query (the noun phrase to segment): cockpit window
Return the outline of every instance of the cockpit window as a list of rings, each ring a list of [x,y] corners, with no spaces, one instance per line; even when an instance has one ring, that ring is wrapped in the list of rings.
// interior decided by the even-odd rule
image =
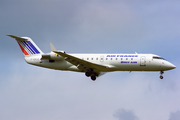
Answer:
[[[164,58],[156,56],[153,56],[153,59],[159,59],[166,60]]]

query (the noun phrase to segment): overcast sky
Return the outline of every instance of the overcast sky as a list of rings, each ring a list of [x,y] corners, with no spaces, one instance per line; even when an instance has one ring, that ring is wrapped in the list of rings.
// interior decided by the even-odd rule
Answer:
[[[153,0],[149,1],[137,0],[138,1],[130,0],[75,0],[77,1],[69,0],[0,0],[0,37],[1,41],[0,48],[1,53],[0,74],[0,120],[94,120],[180,120],[180,77],[179,70],[180,62],[180,1],[176,0]],[[16,41],[5,34],[12,34],[18,36],[26,36],[31,38],[41,49],[45,53],[50,52],[50,48],[49,43],[52,42],[57,49],[66,51],[68,53],[151,53],[159,55],[163,57],[170,62],[176,65],[176,69],[165,72],[163,81],[159,79],[159,72],[118,72],[108,73],[100,77],[94,82],[81,73],[50,70],[30,65],[25,62],[24,57]]]

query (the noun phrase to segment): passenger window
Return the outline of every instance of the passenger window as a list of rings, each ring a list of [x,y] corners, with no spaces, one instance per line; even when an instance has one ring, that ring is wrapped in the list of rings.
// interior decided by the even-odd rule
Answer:
[[[115,59],[118,60],[118,58]]]
[[[133,58],[130,59],[133,60]]]
[[[123,58],[120,59],[123,60]]]
[[[94,58],[90,59],[93,60],[93,59]]]
[[[111,59],[112,61],[112,58]]]
[[[128,58],[125,59],[128,60]]]
[[[89,58],[86,59],[89,60]]]
[[[98,60],[98,58],[95,59]]]
[[[105,59],[108,60],[108,58]]]

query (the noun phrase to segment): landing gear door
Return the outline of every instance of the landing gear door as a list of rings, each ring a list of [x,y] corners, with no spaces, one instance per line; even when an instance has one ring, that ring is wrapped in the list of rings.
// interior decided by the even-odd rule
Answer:
[[[146,66],[146,57],[145,56],[141,56],[140,62],[140,66]]]

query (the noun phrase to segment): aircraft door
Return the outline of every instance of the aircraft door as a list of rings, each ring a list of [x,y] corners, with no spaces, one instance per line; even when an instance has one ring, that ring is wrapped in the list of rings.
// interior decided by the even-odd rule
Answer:
[[[104,62],[104,56],[100,56],[100,62]]]
[[[145,56],[141,56],[140,65],[141,66],[146,66],[146,57]]]

